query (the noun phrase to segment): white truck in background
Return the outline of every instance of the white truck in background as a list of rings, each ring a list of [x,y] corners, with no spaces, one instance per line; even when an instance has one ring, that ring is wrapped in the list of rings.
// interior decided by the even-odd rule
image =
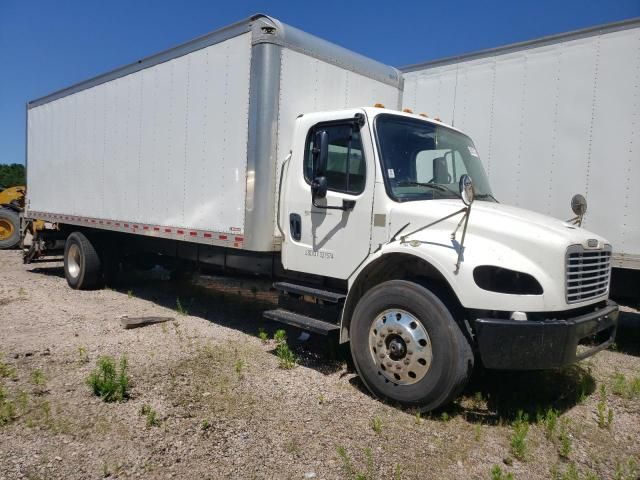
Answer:
[[[400,110],[403,83],[401,73],[260,14],[219,31],[29,103],[26,219],[44,219],[52,226],[37,233],[24,257],[27,262],[63,249],[65,277],[73,289],[97,288],[110,281],[123,258],[152,254],[154,262],[181,261],[220,269],[228,274],[249,273],[272,279],[279,294],[279,308],[265,312],[266,317],[318,333],[336,335],[339,342],[350,342],[352,357],[363,382],[375,396],[430,410],[451,401],[463,388],[477,359],[489,369],[542,369],[566,365],[593,354],[615,341],[618,307],[608,299],[611,251],[608,240],[566,222],[496,202],[473,141],[458,129]]]
[[[640,18],[633,19],[402,68],[405,83],[402,106],[437,117],[467,132],[475,141],[494,189],[495,196],[500,201],[563,219],[572,215],[567,206],[575,193],[583,194],[590,205],[582,226],[611,239],[613,246],[612,265],[614,269],[612,294],[640,301],[640,189],[636,188],[640,173]]]

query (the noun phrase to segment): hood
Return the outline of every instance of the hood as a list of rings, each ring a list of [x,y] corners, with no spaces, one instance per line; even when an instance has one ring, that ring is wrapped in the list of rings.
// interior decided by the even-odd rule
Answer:
[[[580,244],[587,248],[595,248],[587,246],[587,240],[597,240],[597,248],[602,248],[607,243],[606,239],[587,230],[552,217],[520,208],[487,201],[476,201],[472,204],[467,231],[468,239],[476,235],[501,241],[510,238],[529,244],[552,243],[560,247],[576,244]],[[393,207],[391,213],[391,235],[408,222],[411,224],[400,234],[406,234],[446,216],[464,207],[461,200],[432,200],[400,203]],[[422,231],[418,235],[431,229],[439,230],[446,229],[453,231],[463,215],[459,215],[448,220]],[[461,226],[457,238],[459,239],[462,232]]]

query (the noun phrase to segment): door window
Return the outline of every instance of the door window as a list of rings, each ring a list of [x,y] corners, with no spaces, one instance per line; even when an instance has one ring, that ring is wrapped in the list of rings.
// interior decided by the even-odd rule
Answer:
[[[307,142],[308,146],[305,153],[304,172],[305,178],[309,183],[313,180],[314,172],[312,151],[314,147],[315,132],[323,130],[327,132],[329,140],[327,166],[325,174],[328,190],[352,194],[360,194],[364,190],[365,182],[365,164],[360,133],[356,125],[349,123],[344,124],[318,125],[311,130]]]

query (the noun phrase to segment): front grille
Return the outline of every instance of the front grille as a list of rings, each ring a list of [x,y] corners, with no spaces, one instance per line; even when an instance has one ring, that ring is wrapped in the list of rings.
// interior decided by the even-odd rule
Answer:
[[[609,286],[611,266],[611,249],[610,245],[605,245],[604,249],[592,250],[585,249],[580,245],[572,245],[567,249],[566,258],[566,297],[567,303],[576,303],[602,296],[607,293]]]

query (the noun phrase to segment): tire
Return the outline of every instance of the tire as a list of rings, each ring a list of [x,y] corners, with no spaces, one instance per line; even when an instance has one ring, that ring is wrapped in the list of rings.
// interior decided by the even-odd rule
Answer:
[[[8,249],[15,248],[20,242],[20,219],[18,213],[8,208],[0,207],[0,249]]]
[[[365,293],[356,306],[350,326],[351,352],[356,369],[363,383],[376,397],[429,411],[448,404],[462,391],[473,370],[473,353],[468,341],[442,301],[422,285],[402,280],[394,280],[382,283]]]
[[[74,289],[81,290],[88,290],[100,288],[103,282],[101,264],[101,260],[95,247],[83,233],[79,232],[74,232],[67,237],[64,252],[64,272],[69,286]]]

